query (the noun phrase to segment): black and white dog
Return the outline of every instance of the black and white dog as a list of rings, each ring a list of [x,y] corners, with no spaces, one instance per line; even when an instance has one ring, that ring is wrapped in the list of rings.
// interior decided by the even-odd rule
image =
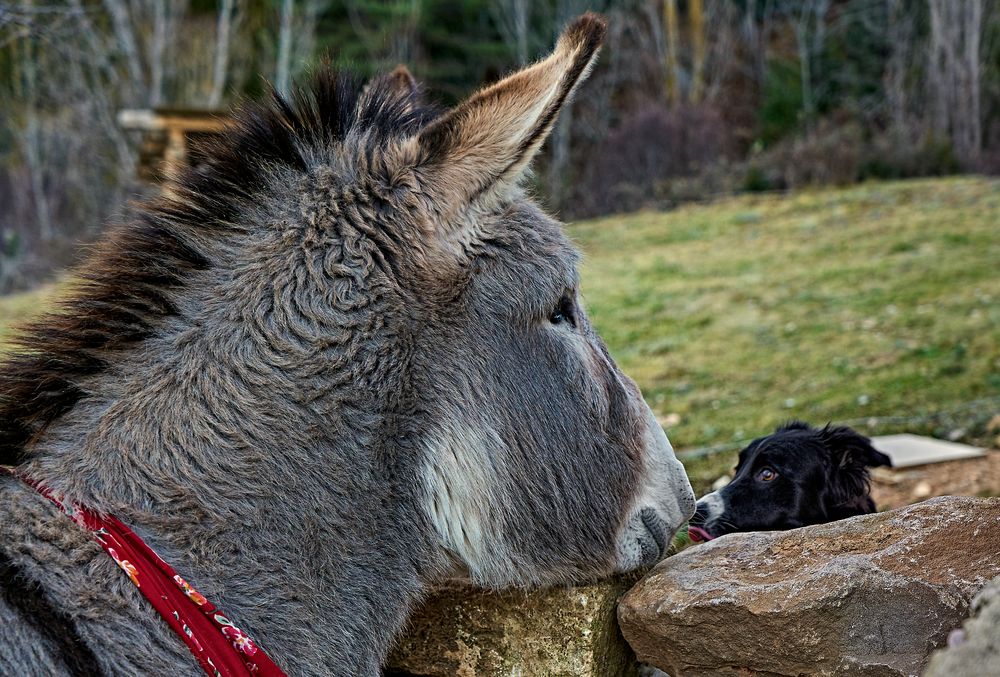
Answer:
[[[755,440],[741,451],[733,480],[719,491],[710,493],[698,501],[696,512],[689,524],[689,533],[693,541],[707,541],[730,532],[768,530],[782,530],[827,522],[876,511],[869,493],[869,466],[891,466],[891,459],[874,448],[868,438],[847,427],[814,428],[804,422],[794,421],[778,428],[774,434]]]

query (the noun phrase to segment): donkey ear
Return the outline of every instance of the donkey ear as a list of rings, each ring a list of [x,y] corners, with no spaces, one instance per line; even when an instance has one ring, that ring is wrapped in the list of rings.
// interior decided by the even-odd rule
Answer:
[[[364,87],[363,96],[372,96],[376,92],[380,93],[388,92],[396,99],[404,102],[408,110],[413,110],[423,105],[423,91],[416,79],[404,64],[399,64],[390,72],[375,76]]]
[[[410,94],[416,92],[418,85],[416,80],[409,70],[404,64],[400,63],[385,77],[391,85],[393,89],[404,94]]]
[[[848,427],[832,427],[828,425],[821,431],[821,435],[836,464],[842,467],[854,463],[867,467],[884,466],[892,467],[892,461],[887,455],[875,449],[868,438]]]
[[[432,193],[442,208],[443,215],[450,216],[465,205],[483,197],[502,196],[513,188],[553,127],[557,115],[576,87],[586,76],[594,61],[606,31],[606,21],[598,15],[587,13],[568,26],[559,39],[554,52],[547,58],[481,90],[427,126],[412,140],[415,166],[423,177],[424,190]]]
[[[416,79],[405,65],[400,62],[390,73],[380,76],[381,83],[388,89],[399,97],[408,101],[414,106],[422,104],[422,91]]]

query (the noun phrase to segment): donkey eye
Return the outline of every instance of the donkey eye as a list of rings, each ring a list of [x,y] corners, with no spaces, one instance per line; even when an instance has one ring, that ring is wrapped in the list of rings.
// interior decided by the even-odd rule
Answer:
[[[568,323],[575,328],[576,324],[575,306],[573,300],[568,294],[564,294],[550,315],[549,320],[552,324],[559,325],[559,324]]]
[[[769,482],[775,479],[778,475],[776,471],[769,467],[763,467],[757,474],[757,479],[765,482]]]

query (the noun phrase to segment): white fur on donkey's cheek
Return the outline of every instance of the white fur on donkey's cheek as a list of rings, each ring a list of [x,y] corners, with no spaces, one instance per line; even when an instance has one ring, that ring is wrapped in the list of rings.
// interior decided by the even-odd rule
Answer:
[[[465,425],[452,424],[443,427],[427,444],[427,460],[424,473],[425,509],[445,549],[456,555],[467,568],[471,579],[476,582],[495,584],[497,576],[508,577],[512,575],[511,564],[504,555],[509,552],[503,540],[504,502],[497,494],[502,492],[501,475],[493,462],[504,448],[498,439],[487,437]]]

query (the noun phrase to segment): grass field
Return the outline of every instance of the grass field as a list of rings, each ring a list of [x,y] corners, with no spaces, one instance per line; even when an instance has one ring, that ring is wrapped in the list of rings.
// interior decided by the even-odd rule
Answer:
[[[716,445],[735,446],[794,416],[816,423],[878,418],[868,432],[885,433],[904,429],[941,435],[965,429],[965,437],[983,436],[984,421],[1000,410],[1000,181],[962,178],[876,184],[782,196],[747,196],[665,213],[639,213],[574,224],[569,231],[587,255],[583,276],[584,298],[593,319],[623,369],[637,380],[679,450]],[[685,461],[697,489],[701,490],[733,464],[734,452]]]
[[[569,232],[585,251],[584,298],[593,319],[623,369],[637,380],[680,451],[719,445],[724,451],[685,461],[699,491],[731,466],[739,444],[794,416],[813,422],[853,421],[869,432],[912,430],[944,436],[962,429],[966,438],[985,440],[984,423],[1000,409],[1000,181],[964,178],[866,185],[785,196],[746,196],[665,213],[639,213],[573,224]],[[39,293],[0,298],[0,342],[6,326],[37,311],[52,288]]]
[[[31,292],[24,292],[0,297],[0,349],[13,327],[25,321],[44,308],[47,301],[54,293],[55,285],[46,285]]]

